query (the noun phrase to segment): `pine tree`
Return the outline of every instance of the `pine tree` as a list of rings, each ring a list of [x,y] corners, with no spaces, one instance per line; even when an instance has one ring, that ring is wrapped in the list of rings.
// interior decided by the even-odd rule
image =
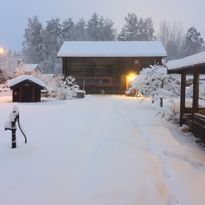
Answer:
[[[187,56],[195,54],[202,51],[204,43],[204,41],[202,37],[201,36],[200,32],[197,31],[196,28],[192,27],[190,28],[189,28],[185,37],[185,41],[184,50],[185,51],[184,56]]]
[[[102,18],[101,18],[96,14],[98,13],[94,13],[89,21],[88,20],[87,26],[87,30],[89,38],[89,40],[97,41],[102,40],[99,38],[100,30],[100,29],[102,26],[103,25]]]
[[[114,28],[113,29],[114,23],[109,19],[103,19],[103,26],[101,28],[101,37],[100,37],[102,41],[111,41],[115,40],[116,32]]]
[[[111,20],[107,19],[104,19],[101,15],[101,17],[96,13],[94,13],[91,18],[88,22],[87,25],[87,29],[88,39],[92,41],[111,41],[115,39],[115,30],[113,27],[113,23]]]
[[[75,37],[74,33],[75,25],[71,18],[69,18],[62,23],[62,37],[63,41],[67,41],[74,40]]]
[[[129,16],[125,17],[125,21],[126,23],[122,29],[121,33],[119,35],[118,39],[124,41],[138,40],[138,32],[139,28],[138,27],[139,21],[137,16],[133,13],[128,13],[128,15]]]
[[[128,13],[128,15],[129,16],[125,17],[125,22],[126,22],[121,32],[118,37],[119,40],[124,41],[142,41],[153,40],[154,38],[154,32],[153,23],[151,18],[144,19],[142,18],[138,19],[137,15],[133,13]]]
[[[115,30],[113,27],[113,23],[110,19],[105,19],[101,16],[100,18],[95,12],[88,22],[81,18],[76,24],[70,17],[61,24],[60,19],[52,19],[47,22],[46,27],[43,28],[42,24],[39,22],[38,17],[28,18],[28,25],[25,31],[23,46],[23,52],[25,56],[24,62],[31,63],[40,64],[44,72],[49,73],[59,73],[61,69],[61,60],[57,58],[57,53],[62,45],[63,41],[75,41],[85,40],[98,41],[115,40]]]
[[[60,21],[59,19],[52,19],[49,21],[47,21],[47,24],[45,29],[43,33],[43,57],[42,66],[45,72],[50,73],[58,73],[60,69],[61,65],[60,64],[60,59],[57,59],[57,52],[58,52],[63,41],[62,40],[62,31]]]
[[[141,39],[146,41],[153,40],[154,38],[154,32],[153,23],[151,18],[147,18],[143,20],[144,19],[140,18],[139,25],[139,37],[140,41]]]
[[[43,28],[42,24],[39,21],[37,16],[28,19],[28,24],[26,30],[25,28],[23,47],[23,53],[25,57],[25,62],[30,63],[38,64],[39,63],[43,60],[42,56],[43,36],[42,37]]]
[[[73,33],[74,33],[73,36],[73,40],[80,41],[84,41],[88,40],[88,34],[86,26],[86,21],[82,18],[80,18],[78,22],[75,25],[75,27]]]

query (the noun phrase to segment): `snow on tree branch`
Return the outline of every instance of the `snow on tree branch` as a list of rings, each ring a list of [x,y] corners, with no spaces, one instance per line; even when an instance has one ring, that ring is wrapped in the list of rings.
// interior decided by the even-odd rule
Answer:
[[[176,79],[174,77],[167,74],[167,70],[164,66],[158,65],[150,65],[150,67],[146,68],[145,68],[141,71],[139,76],[134,80],[132,84],[132,88],[135,89],[139,90],[143,95],[147,97],[151,97],[154,100],[159,100],[168,97],[179,96],[180,90],[180,86]]]

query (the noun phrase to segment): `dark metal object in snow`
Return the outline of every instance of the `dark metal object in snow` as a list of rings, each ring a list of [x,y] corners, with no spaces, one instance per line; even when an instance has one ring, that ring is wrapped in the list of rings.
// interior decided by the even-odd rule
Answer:
[[[13,109],[13,110],[10,115],[9,117],[9,121],[7,122],[5,126],[5,130],[11,130],[12,136],[12,143],[11,148],[16,148],[16,132],[17,128],[16,123],[18,123],[19,128],[21,132],[25,139],[25,143],[27,143],[27,138],[21,127],[20,122],[19,112],[17,107],[15,105]]]

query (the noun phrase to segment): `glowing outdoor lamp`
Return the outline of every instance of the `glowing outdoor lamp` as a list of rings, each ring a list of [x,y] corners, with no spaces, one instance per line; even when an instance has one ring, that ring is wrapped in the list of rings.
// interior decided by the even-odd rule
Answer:
[[[4,48],[0,47],[0,55],[4,55],[5,53],[5,52]]]
[[[137,76],[136,73],[129,73],[127,76],[127,80],[128,82],[132,82]]]
[[[126,77],[126,89],[128,89],[128,88],[131,83],[137,76],[137,74],[133,72],[131,73],[129,73]]]

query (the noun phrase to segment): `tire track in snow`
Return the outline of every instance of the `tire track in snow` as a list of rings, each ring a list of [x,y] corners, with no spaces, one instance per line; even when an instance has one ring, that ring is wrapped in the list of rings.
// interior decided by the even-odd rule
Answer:
[[[172,176],[172,174],[168,168],[168,163],[167,159],[163,157],[163,154],[159,148],[155,143],[156,138],[152,135],[154,134],[150,132],[149,131],[150,126],[153,124],[153,120],[151,123],[150,119],[154,120],[155,119],[150,116],[149,122],[143,122],[138,118],[137,117],[137,121],[132,112],[128,111],[130,118],[132,122],[138,129],[145,141],[150,150],[158,159],[161,163],[161,167],[162,166],[164,180],[166,184],[168,197],[167,205],[179,205],[181,204],[177,196],[173,197],[170,193],[171,190],[170,189],[168,181]],[[139,113],[139,115],[143,115],[140,112],[143,112],[141,109]]]
[[[162,176],[164,177],[163,182],[163,189],[159,191],[163,193],[162,198],[166,199],[165,201],[164,199],[164,204],[171,205],[173,205],[173,203],[170,203],[170,200],[168,194],[166,179],[167,177],[168,179],[169,175],[166,171],[164,164],[166,164],[166,161],[161,162],[163,161],[159,158],[158,154],[153,151],[150,146],[150,138],[147,136],[149,136],[147,127],[143,125],[144,123],[141,124],[140,122],[143,121],[144,117],[145,117],[143,111],[143,106],[140,110],[139,115],[140,117],[138,121],[137,122],[135,118],[133,118],[133,114],[135,113],[136,115],[136,112],[132,112],[130,110],[134,108],[130,106],[129,101],[127,105],[127,103],[124,104],[124,109],[121,109],[120,113],[121,117],[126,123],[127,124],[131,124],[136,133],[138,133],[138,140],[140,137],[142,141],[143,140],[147,147],[151,152],[150,154],[153,156],[153,153],[159,163],[160,163],[162,172],[163,174]],[[140,106],[143,104],[139,104]],[[138,108],[136,107],[136,109],[140,109]],[[177,203],[175,204],[178,204],[178,200]],[[149,116],[148,119],[150,118]]]
[[[130,123],[130,119],[124,116],[124,112],[121,111],[125,108],[124,107],[121,99],[113,99],[111,98],[107,105],[105,112],[100,117],[96,126],[91,135],[93,140],[90,144],[85,158],[84,168],[82,168],[82,174],[79,182],[78,191],[80,190],[82,201],[85,205],[85,199],[92,199],[96,205],[96,200],[98,200],[97,204],[101,204],[100,201],[103,201],[102,204],[107,204],[104,200],[107,199],[115,201],[111,204],[126,204],[163,205],[167,204],[167,199],[166,186],[161,177],[158,160],[151,154],[150,156],[149,150],[143,139],[139,135],[138,131],[132,123]],[[121,203],[119,200],[122,196],[130,198],[127,202],[121,200]],[[101,192],[101,194],[97,193],[95,189]],[[139,176],[143,179],[139,182]],[[130,166],[134,170],[129,170]],[[153,172],[149,170],[153,168]]]
[[[190,200],[197,200],[197,196],[192,199],[191,197],[192,193],[189,197],[190,201],[188,201],[188,197],[186,195],[182,190],[186,190],[188,194],[191,190],[186,188],[187,181],[181,180],[180,177],[186,169],[185,167],[190,166],[194,169],[193,172],[196,170],[200,170],[204,173],[204,163],[202,163],[196,158],[191,157],[191,153],[187,151],[186,147],[178,142],[172,135],[169,131],[169,129],[165,128],[161,125],[160,120],[155,117],[154,111],[149,117],[143,116],[143,106],[147,105],[141,105],[137,111],[133,113],[130,107],[127,107],[127,111],[132,123],[137,127],[148,146],[151,151],[160,160],[163,167],[163,173],[168,189],[169,194],[168,205],[178,204],[176,205],[185,204],[193,204]],[[200,186],[197,188],[200,190]],[[156,128],[159,127],[159,129]]]

